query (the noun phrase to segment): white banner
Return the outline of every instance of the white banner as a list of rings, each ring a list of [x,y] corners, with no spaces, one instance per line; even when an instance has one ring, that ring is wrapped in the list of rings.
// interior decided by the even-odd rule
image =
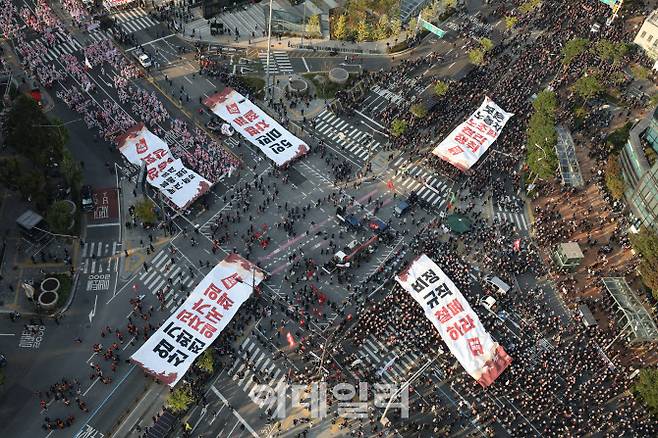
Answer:
[[[475,113],[467,120],[458,126],[433,150],[433,154],[448,162],[463,171],[470,169],[488,149],[498,137],[506,123],[515,114],[506,112],[489,98],[485,96],[485,100]]]
[[[189,297],[131,357],[131,361],[139,365],[147,372],[172,388],[182,378],[197,357],[210,346],[235,315],[242,304],[248,299],[252,292],[252,285],[257,287],[264,278],[264,273],[249,261],[235,254],[231,254],[212,269],[193,290]]]
[[[185,167],[180,159],[174,159],[168,146],[164,141],[145,127],[143,123],[135,126],[117,139],[120,151],[129,162],[138,166],[145,164],[147,173],[147,179],[150,185],[156,188],[179,209],[186,209],[196,199],[210,189],[211,183],[195,172]]]
[[[493,341],[464,297],[447,275],[427,255],[423,254],[412,262],[410,266],[396,277],[396,281],[422,306],[426,316],[433,324],[452,353],[468,373],[483,386],[489,386],[507,367],[511,363],[511,359],[500,345]]]
[[[283,166],[308,153],[309,147],[301,140],[285,129],[256,105],[236,91],[230,88],[226,89],[207,98],[204,103],[212,112],[227,122],[244,137],[260,149],[265,155],[279,166]]]

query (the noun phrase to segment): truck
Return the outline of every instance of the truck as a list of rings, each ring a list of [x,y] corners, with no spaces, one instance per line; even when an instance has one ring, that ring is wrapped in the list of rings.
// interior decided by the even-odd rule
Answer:
[[[372,245],[378,241],[379,237],[378,235],[374,235],[360,244],[358,240],[354,240],[347,244],[343,249],[336,252],[332,258],[323,266],[323,270],[327,273],[330,274],[339,269],[349,268],[351,266],[351,262],[354,258],[365,250],[370,252],[374,251]]]

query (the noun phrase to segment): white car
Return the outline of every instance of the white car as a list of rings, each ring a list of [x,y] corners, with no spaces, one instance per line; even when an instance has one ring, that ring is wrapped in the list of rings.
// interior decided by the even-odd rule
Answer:
[[[147,68],[151,66],[152,64],[150,57],[148,55],[141,53],[137,58],[142,67]]]

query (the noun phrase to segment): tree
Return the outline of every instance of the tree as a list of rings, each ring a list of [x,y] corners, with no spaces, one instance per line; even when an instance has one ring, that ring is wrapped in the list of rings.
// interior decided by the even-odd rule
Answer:
[[[391,125],[390,132],[393,137],[398,137],[402,135],[406,130],[408,125],[406,121],[402,119],[397,119],[397,118],[392,121]]]
[[[320,16],[318,15],[313,15],[308,18],[306,30],[309,32],[313,34],[319,34],[321,33],[320,26]]]
[[[557,141],[557,136],[555,128],[555,114],[557,107],[557,99],[555,93],[548,91],[541,91],[537,96],[533,103],[534,113],[529,119],[527,131],[527,155],[526,160],[531,171],[543,179],[550,179],[554,177],[557,166],[557,157],[554,148]]]
[[[65,149],[63,152],[62,160],[60,164],[60,172],[73,192],[75,193],[79,192],[82,179],[82,172],[79,163],[73,157],[69,150]]]
[[[656,108],[654,107],[658,106],[658,93],[655,93],[650,97],[649,102],[649,107],[651,108]]]
[[[438,15],[440,7],[439,3],[437,0],[433,0],[430,4],[421,10],[421,17],[423,20],[430,21]]]
[[[624,182],[619,164],[619,158],[615,155],[609,155],[605,168],[605,178],[606,186],[614,199],[619,200],[624,196]]]
[[[513,16],[506,16],[505,19],[505,26],[507,30],[512,30],[518,21],[518,18]]]
[[[443,96],[447,93],[449,89],[449,85],[447,82],[439,80],[434,84],[434,88],[433,89],[435,94],[439,97]]]
[[[68,136],[64,127],[56,127],[45,115],[34,99],[25,95],[21,95],[14,102],[12,108],[7,115],[6,126],[7,131],[5,140],[6,145],[23,155],[33,163],[36,169],[44,171],[51,161],[60,162],[64,144]]]
[[[631,71],[633,75],[636,80],[642,80],[647,79],[650,73],[649,69],[648,69],[643,66],[639,64],[635,64],[631,66]]]
[[[639,268],[643,283],[652,290],[654,297],[658,300],[658,235],[653,231],[643,226],[638,234],[629,234],[631,243],[636,252],[640,254],[641,260]]]
[[[187,410],[189,406],[193,403],[194,399],[190,387],[185,383],[183,383],[172,390],[167,398],[166,403],[167,407],[174,413],[181,413]]]
[[[481,47],[484,51],[484,52],[488,52],[492,50],[494,46],[494,44],[492,40],[488,38],[484,37],[480,38],[479,42]]]
[[[52,233],[59,234],[68,234],[72,221],[72,207],[70,201],[56,201],[50,207],[46,215],[46,220]]]
[[[374,33],[377,40],[386,39],[389,35],[389,19],[386,14],[382,14],[379,19],[377,26]]]
[[[658,369],[654,368],[646,368],[641,370],[638,376],[637,381],[634,386],[633,389],[641,398],[644,402],[655,415],[658,415]]]
[[[456,6],[456,1],[458,0],[442,0],[441,3],[442,6],[445,10],[450,9],[454,9]]]
[[[562,49],[562,57],[563,55],[562,63],[566,66],[570,65],[572,61],[585,51],[590,42],[588,39],[580,38],[572,38],[566,43]]]
[[[212,349],[207,349],[196,361],[196,366],[201,370],[209,374],[212,374],[214,370],[214,358],[213,354]]]
[[[360,42],[367,41],[371,39],[371,28],[370,24],[366,20],[364,16],[359,22],[357,26],[357,40]]]
[[[391,20],[390,26],[390,30],[391,36],[396,36],[400,34],[402,26],[401,20],[399,18],[395,18]]]
[[[583,76],[576,81],[573,87],[574,91],[583,99],[587,101],[601,93],[603,90],[603,88],[595,74]]]
[[[337,18],[334,30],[334,37],[339,40],[343,40],[347,39],[348,35],[347,26],[347,19],[345,15],[341,15]]]
[[[537,8],[541,2],[541,0],[527,0],[522,4],[518,7],[518,11],[522,14],[525,14],[530,12]]]
[[[410,107],[410,111],[415,117],[419,118],[423,118],[427,115],[428,111],[426,107],[422,104],[418,103],[420,104],[415,104]]]
[[[470,62],[477,66],[481,66],[484,62],[484,52],[481,48],[477,48],[469,51],[468,54]]]
[[[629,48],[626,44],[622,42],[618,43],[606,39],[602,39],[597,41],[594,49],[596,53],[599,58],[605,61],[611,61],[615,64],[619,63],[624,56],[628,53]]]
[[[135,216],[139,219],[144,223],[149,224],[153,224],[157,222],[157,216],[155,212],[155,206],[153,202],[145,197],[141,200],[135,203]]]

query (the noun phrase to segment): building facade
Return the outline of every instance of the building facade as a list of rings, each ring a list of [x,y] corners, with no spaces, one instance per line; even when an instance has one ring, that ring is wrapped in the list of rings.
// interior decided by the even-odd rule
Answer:
[[[625,182],[625,197],[638,226],[643,225],[658,230],[658,158],[658,107],[654,112],[639,122],[630,130],[629,137],[620,154],[620,165]]]
[[[653,59],[658,59],[658,10],[654,10],[645,20],[634,40],[634,43],[641,47]]]

